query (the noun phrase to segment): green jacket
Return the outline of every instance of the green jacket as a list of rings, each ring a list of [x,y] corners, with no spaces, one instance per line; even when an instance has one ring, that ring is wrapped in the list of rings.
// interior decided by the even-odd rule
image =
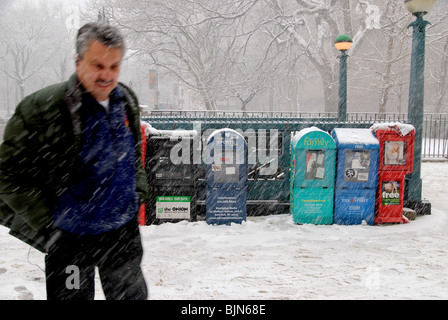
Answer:
[[[4,134],[4,140],[0,147],[0,223],[11,229],[9,233],[45,253],[45,246],[47,233],[53,222],[53,212],[54,204],[60,192],[69,185],[73,175],[75,162],[81,148],[81,134],[83,127],[78,111],[81,105],[81,92],[76,73],[68,81],[47,87],[32,94],[21,101],[17,107],[15,113],[8,122]],[[140,197],[140,203],[144,202],[148,195],[148,187],[146,177],[141,158],[141,137],[140,120],[138,100],[133,92],[124,85],[119,84],[127,96],[126,112],[136,141],[135,151],[136,155],[137,191]]]

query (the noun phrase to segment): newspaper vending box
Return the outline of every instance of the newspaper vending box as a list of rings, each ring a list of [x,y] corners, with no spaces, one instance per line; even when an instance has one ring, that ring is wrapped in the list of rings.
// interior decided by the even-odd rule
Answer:
[[[336,146],[334,140],[327,132],[315,127],[311,127],[302,130],[295,134],[292,140],[291,149],[292,154],[291,159],[291,173],[290,192],[291,196],[290,203],[294,223],[301,224],[333,224],[333,207],[335,172]]]
[[[403,216],[403,207],[405,180],[405,175],[411,173],[413,169],[414,147],[415,129],[412,125],[399,123],[384,123],[372,125],[371,129],[375,134],[380,143],[379,166],[377,191],[374,222],[377,224],[388,223],[407,223],[408,219]]]
[[[206,150],[206,222],[209,224],[222,224],[239,223],[246,221],[247,211],[247,143],[242,135],[235,130],[226,128],[214,131],[209,137],[205,146]]]
[[[335,140],[337,147],[337,170],[335,188],[335,198],[334,223],[339,224],[360,224],[364,222],[370,225],[374,223],[375,204],[378,170],[379,143],[370,129],[336,128],[332,131],[332,135]]]

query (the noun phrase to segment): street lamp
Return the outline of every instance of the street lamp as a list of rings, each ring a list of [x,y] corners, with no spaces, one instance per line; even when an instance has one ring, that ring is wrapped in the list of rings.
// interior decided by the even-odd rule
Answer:
[[[337,37],[334,44],[337,50],[339,50],[341,53],[339,57],[340,61],[339,80],[339,91],[338,114],[338,121],[346,121],[347,117],[347,60],[348,56],[346,51],[350,49],[352,45],[352,40],[347,34],[342,34]]]
[[[405,0],[405,3],[408,10],[413,14],[422,12],[423,13],[427,13],[434,6],[435,2],[435,0]]]
[[[425,57],[425,36],[426,26],[430,23],[422,18],[435,4],[435,0],[404,0],[405,4],[407,8],[417,19],[408,26],[413,28],[413,33],[410,76],[409,94],[408,117],[409,121],[415,128],[414,163],[413,172],[408,176],[407,187],[407,200],[412,203],[421,203],[422,184],[421,175],[421,163],[422,143],[424,104],[424,79]]]

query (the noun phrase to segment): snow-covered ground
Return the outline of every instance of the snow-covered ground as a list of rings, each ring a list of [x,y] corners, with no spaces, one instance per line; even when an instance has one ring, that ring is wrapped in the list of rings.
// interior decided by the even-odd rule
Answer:
[[[143,267],[150,290],[150,299],[414,299],[448,299],[448,202],[445,197],[448,193],[448,163],[432,163],[424,162],[422,166],[423,196],[432,203],[432,215],[421,216],[407,224],[367,226],[333,226],[295,225],[289,215],[279,215],[248,218],[242,225],[220,226],[207,225],[205,221],[141,227],[145,251]],[[0,226],[0,299],[46,299],[43,255],[7,234],[8,230]],[[97,299],[104,299],[101,287],[97,279]]]

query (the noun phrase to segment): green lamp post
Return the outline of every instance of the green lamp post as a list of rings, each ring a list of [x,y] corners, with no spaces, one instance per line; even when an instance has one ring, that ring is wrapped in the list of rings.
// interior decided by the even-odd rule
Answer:
[[[410,78],[408,116],[408,120],[415,128],[414,163],[413,172],[409,175],[407,183],[407,201],[414,203],[421,203],[422,186],[421,173],[422,138],[423,128],[424,100],[424,79],[425,57],[425,34],[426,26],[430,23],[422,18],[433,6],[436,0],[404,0],[405,4],[407,8],[417,19],[408,26],[413,28],[413,33]]]
[[[342,34],[337,37],[334,44],[337,50],[339,50],[341,53],[339,57],[340,61],[339,78],[339,91],[338,114],[338,121],[347,121],[347,60],[348,56],[346,52],[351,48],[353,40],[346,34]]]

